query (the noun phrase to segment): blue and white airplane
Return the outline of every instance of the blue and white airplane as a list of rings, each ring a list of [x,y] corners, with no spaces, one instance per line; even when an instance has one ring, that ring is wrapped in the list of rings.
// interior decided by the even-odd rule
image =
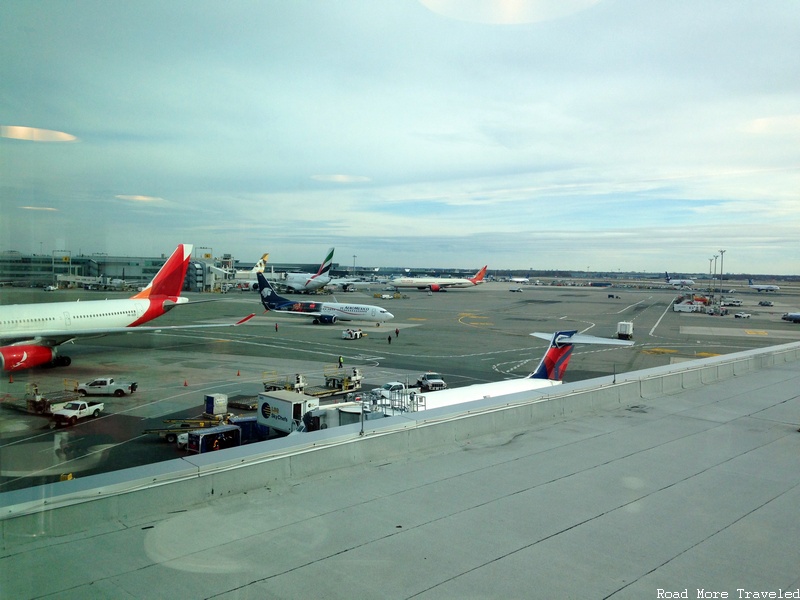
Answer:
[[[665,272],[665,281],[670,285],[678,287],[689,287],[694,285],[696,283],[690,279],[671,278],[668,272]]]
[[[394,318],[393,314],[380,306],[333,302],[297,301],[284,298],[278,295],[261,272],[257,274],[262,304],[266,310],[293,315],[312,317],[314,324],[333,324],[339,321],[355,321],[384,322]]]
[[[776,291],[780,290],[780,287],[776,285],[766,284],[754,284],[752,279],[748,279],[748,287],[755,290],[759,293],[763,291],[765,292]]]

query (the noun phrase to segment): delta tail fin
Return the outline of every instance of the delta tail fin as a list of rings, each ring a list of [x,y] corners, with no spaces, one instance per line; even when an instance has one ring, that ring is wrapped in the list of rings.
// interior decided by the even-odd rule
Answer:
[[[474,285],[479,284],[484,279],[489,265],[485,265],[483,268],[478,271],[475,276],[469,279]]]
[[[159,297],[169,297],[176,298],[180,296],[193,247],[193,244],[180,244],[157,273],[153,279],[143,290],[132,297],[140,299]]]
[[[555,381],[561,381],[568,365],[575,343],[628,346],[633,345],[632,341],[598,337],[587,335],[578,334],[576,330],[556,332],[552,334],[538,333],[531,333],[532,336],[550,341],[550,346],[534,372],[528,378],[547,379]]]

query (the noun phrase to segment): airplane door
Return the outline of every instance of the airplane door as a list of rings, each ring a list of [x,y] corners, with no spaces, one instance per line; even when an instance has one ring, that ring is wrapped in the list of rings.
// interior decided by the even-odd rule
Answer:
[[[70,313],[65,311],[63,314],[64,316],[64,323],[65,327],[70,327],[71,324]]]

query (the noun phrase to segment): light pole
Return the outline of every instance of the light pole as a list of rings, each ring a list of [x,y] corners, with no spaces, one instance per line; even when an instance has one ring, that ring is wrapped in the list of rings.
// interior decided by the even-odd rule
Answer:
[[[716,286],[715,280],[716,282],[717,268],[717,261],[718,255],[714,255],[714,277],[712,278],[712,282],[714,285],[714,289],[712,290],[712,294],[715,294],[716,290],[715,288]]]
[[[355,276],[355,272],[356,262],[357,255],[353,255],[353,274],[352,272],[353,277]]]
[[[709,279],[710,277],[709,291],[710,295],[713,291],[713,285],[712,270],[712,266],[713,258],[709,258]]]
[[[724,275],[724,253],[727,251],[722,249],[720,250],[719,251],[721,256],[720,271],[720,287],[722,291],[722,282]]]

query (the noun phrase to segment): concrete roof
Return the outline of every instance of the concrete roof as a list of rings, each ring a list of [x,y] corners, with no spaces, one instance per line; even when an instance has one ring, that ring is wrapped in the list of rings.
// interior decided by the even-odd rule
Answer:
[[[685,375],[715,361],[694,361],[654,373],[626,374],[624,378],[662,382],[657,386],[640,384],[638,399],[603,408],[563,411],[563,416],[532,424],[498,427],[500,409],[480,418],[496,423],[488,434],[454,433],[450,442],[397,450],[396,437],[387,432],[353,444],[328,438],[331,447],[316,451],[308,441],[294,453],[318,461],[346,446],[367,459],[336,468],[293,469],[287,478],[249,476],[251,489],[237,493],[212,488],[208,501],[186,508],[176,485],[160,485],[150,515],[105,517],[113,512],[90,503],[72,505],[78,521],[97,511],[87,526],[57,536],[63,511],[28,512],[24,529],[5,519],[0,567],[0,587],[7,598],[144,598],[173,596],[191,598],[658,598],[661,590],[698,598],[698,588],[739,598],[743,592],[793,592],[800,587],[800,468],[800,344],[787,344],[794,359],[764,361],[764,349],[741,354],[727,376],[706,383],[707,374]],[[562,386],[569,397],[579,398],[579,387],[608,385],[607,379]],[[419,439],[437,429],[434,420],[416,419]],[[672,387],[665,382],[677,372],[698,385]],[[463,418],[460,427],[468,429],[480,421]],[[91,488],[79,492],[91,500]]]

